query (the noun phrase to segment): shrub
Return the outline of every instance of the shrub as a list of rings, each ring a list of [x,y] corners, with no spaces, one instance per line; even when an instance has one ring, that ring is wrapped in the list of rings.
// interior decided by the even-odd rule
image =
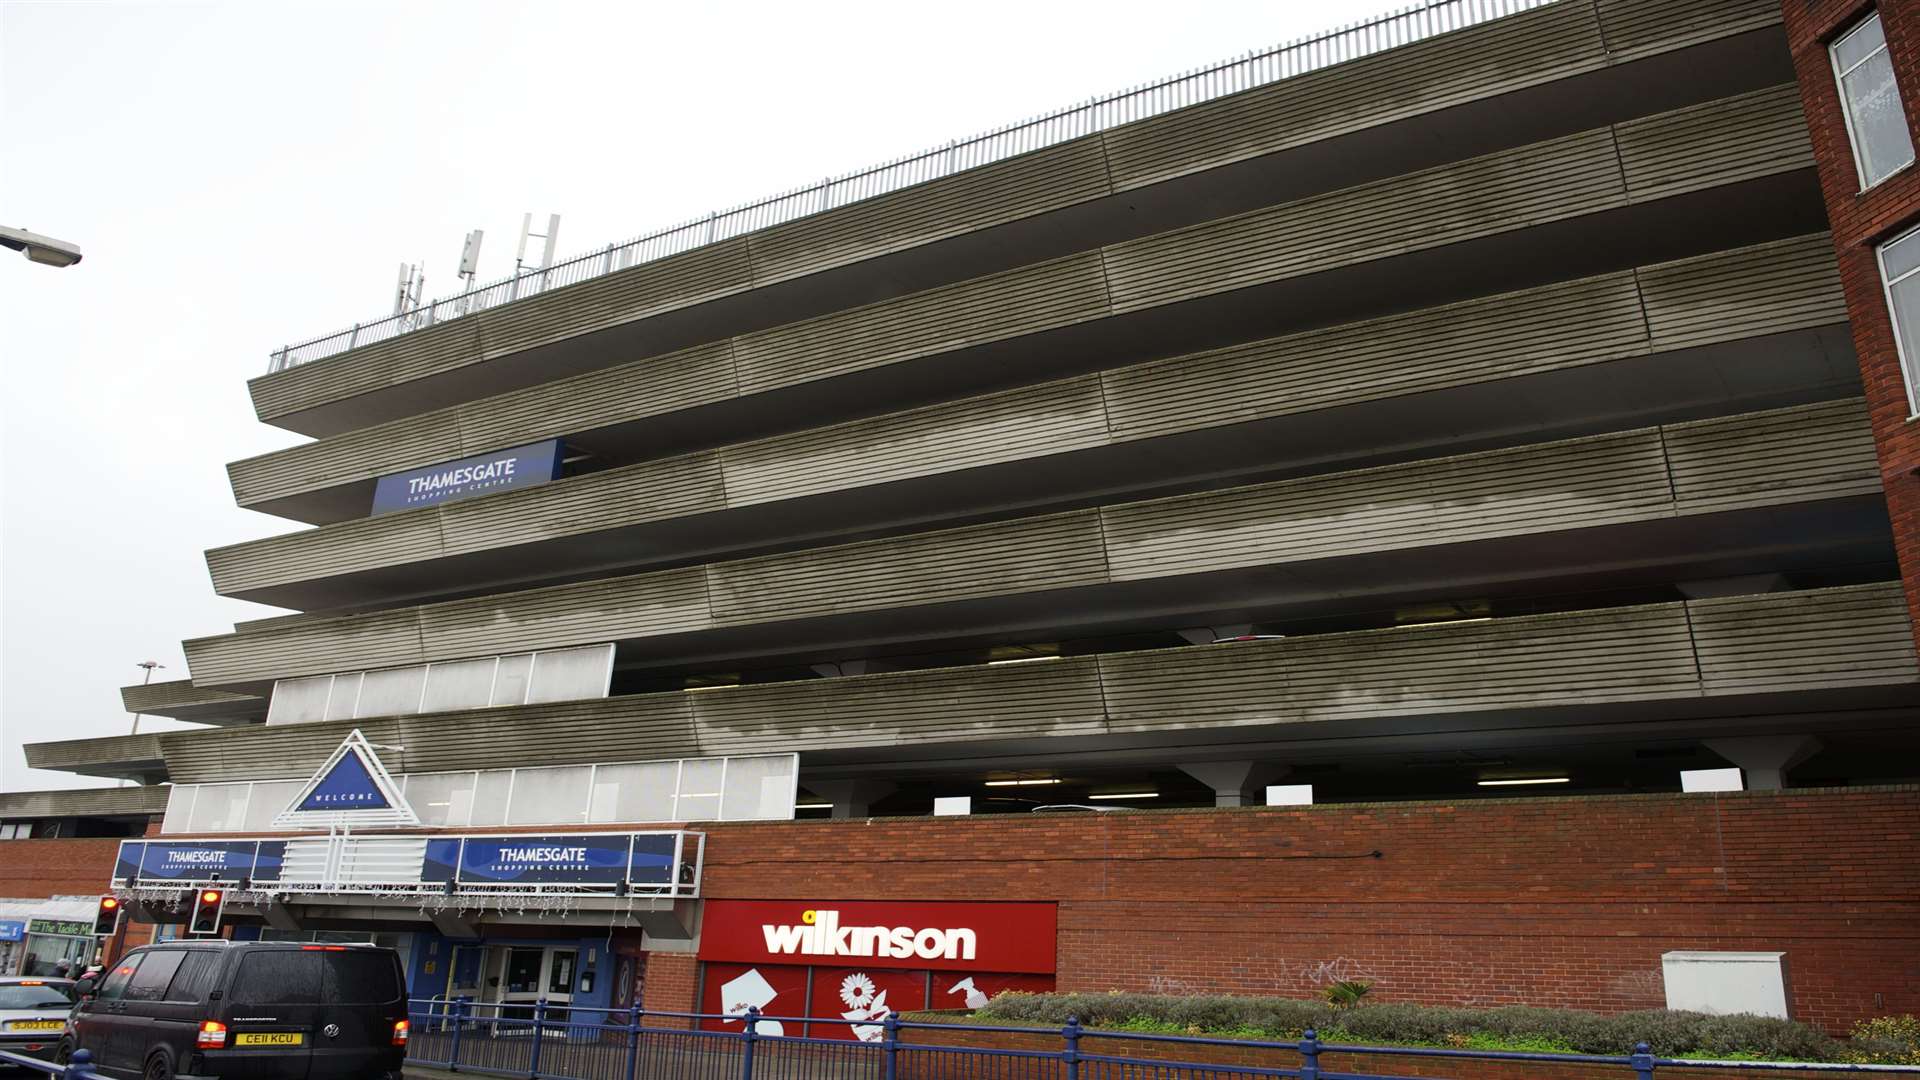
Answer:
[[[1342,980],[1325,987],[1322,996],[1327,1002],[1337,1008],[1345,1008],[1360,1004],[1362,1000],[1372,989],[1372,982],[1364,980]]]
[[[1920,1017],[1909,1014],[1897,1016],[1883,1016],[1861,1021],[1855,1025],[1843,1059],[1852,1063],[1920,1065]]]
[[[1495,1008],[1436,1007],[1399,1003],[1364,1003],[1342,1008],[1323,1001],[1217,995],[1181,996],[1117,993],[1001,994],[977,1014],[981,1019],[1055,1026],[1076,1015],[1083,1025],[1242,1034],[1250,1032],[1271,1040],[1292,1040],[1312,1026],[1326,1042],[1393,1043],[1615,1055],[1629,1053],[1642,1040],[1661,1056],[1744,1057],[1814,1061],[1839,1059],[1848,1048],[1816,1029],[1793,1021],[1749,1015],[1719,1015],[1663,1010],[1606,1015],[1579,1010],[1511,1006]],[[1920,1059],[1920,1021],[1907,1017],[1868,1022],[1855,1032],[1854,1051],[1876,1054],[1875,1063],[1910,1060],[1889,1055],[1908,1053]]]

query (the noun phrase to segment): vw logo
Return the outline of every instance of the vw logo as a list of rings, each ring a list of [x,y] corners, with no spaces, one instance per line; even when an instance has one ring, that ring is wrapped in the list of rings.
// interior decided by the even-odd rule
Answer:
[[[341,1031],[340,1027],[336,1024],[329,1023],[323,1029],[323,1034],[330,1039],[337,1038]]]

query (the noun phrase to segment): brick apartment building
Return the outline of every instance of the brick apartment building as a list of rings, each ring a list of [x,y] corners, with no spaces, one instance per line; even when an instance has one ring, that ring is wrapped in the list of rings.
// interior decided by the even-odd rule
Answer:
[[[1910,430],[1920,352],[1920,196],[1913,156],[1920,5],[1779,0],[1445,0],[533,272],[275,353],[250,388],[258,417],[313,441],[228,466],[238,503],[312,527],[207,552],[215,591],[293,611],[185,643],[191,679],[125,689],[128,710],[203,722],[202,730],[29,745],[32,766],[137,781],[131,789],[0,794],[0,871],[19,900],[114,889],[142,928],[179,923],[181,889],[221,882],[236,935],[373,938],[405,952],[414,995],[502,1004],[851,1017],[1038,987],[1307,995],[1334,979],[1369,978],[1383,1000],[1638,1009],[1677,1001],[1664,973],[1677,954],[1747,954],[1785,1014],[1838,1030],[1871,1013],[1920,1011],[1919,440]]]

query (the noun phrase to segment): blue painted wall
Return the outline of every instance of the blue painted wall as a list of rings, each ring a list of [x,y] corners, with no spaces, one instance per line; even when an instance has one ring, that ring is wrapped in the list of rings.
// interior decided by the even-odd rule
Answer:
[[[454,948],[460,945],[511,946],[574,948],[578,954],[573,1005],[580,1008],[608,1008],[611,998],[614,964],[606,937],[571,939],[491,937],[476,939],[451,939],[433,931],[421,931],[414,935],[408,979],[410,997],[431,998],[446,995]],[[590,982],[591,990],[581,989]]]

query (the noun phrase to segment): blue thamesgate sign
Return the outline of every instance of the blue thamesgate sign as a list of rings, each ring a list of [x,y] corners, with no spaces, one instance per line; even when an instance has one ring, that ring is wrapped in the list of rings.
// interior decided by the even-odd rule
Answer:
[[[17,942],[23,940],[25,927],[25,922],[14,920],[0,920],[0,942]]]
[[[141,857],[137,876],[143,881],[194,882],[217,879],[230,881],[251,875],[257,841],[216,843],[196,841],[188,843],[147,842]]]
[[[598,833],[551,835],[436,836],[425,839],[418,864],[388,864],[393,876],[380,884],[400,891],[421,890],[481,893],[554,892],[604,893],[611,886],[634,885],[656,894],[697,895],[698,837],[693,848],[685,846],[690,833]],[[328,892],[336,886],[313,876],[313,867],[337,857],[351,858],[350,851],[331,851],[363,842],[388,843],[397,838],[345,836],[224,841],[147,839],[121,842],[112,887],[191,888],[213,883],[304,892]],[[286,871],[289,849],[300,850],[298,863],[308,869],[289,877]]]
[[[549,440],[381,477],[377,482],[372,509],[374,515],[443,503],[486,493],[546,483],[557,478],[562,458],[560,440]]]
[[[639,884],[668,884],[673,880],[675,837],[671,834],[581,834],[451,838],[428,841],[421,880],[432,882],[456,881],[471,884],[609,884],[624,881]]]
[[[231,883],[247,879],[257,882],[268,882],[280,879],[287,843],[283,841],[217,841],[187,840],[175,842],[153,840],[121,843],[113,879],[116,883],[189,885],[218,881]]]

